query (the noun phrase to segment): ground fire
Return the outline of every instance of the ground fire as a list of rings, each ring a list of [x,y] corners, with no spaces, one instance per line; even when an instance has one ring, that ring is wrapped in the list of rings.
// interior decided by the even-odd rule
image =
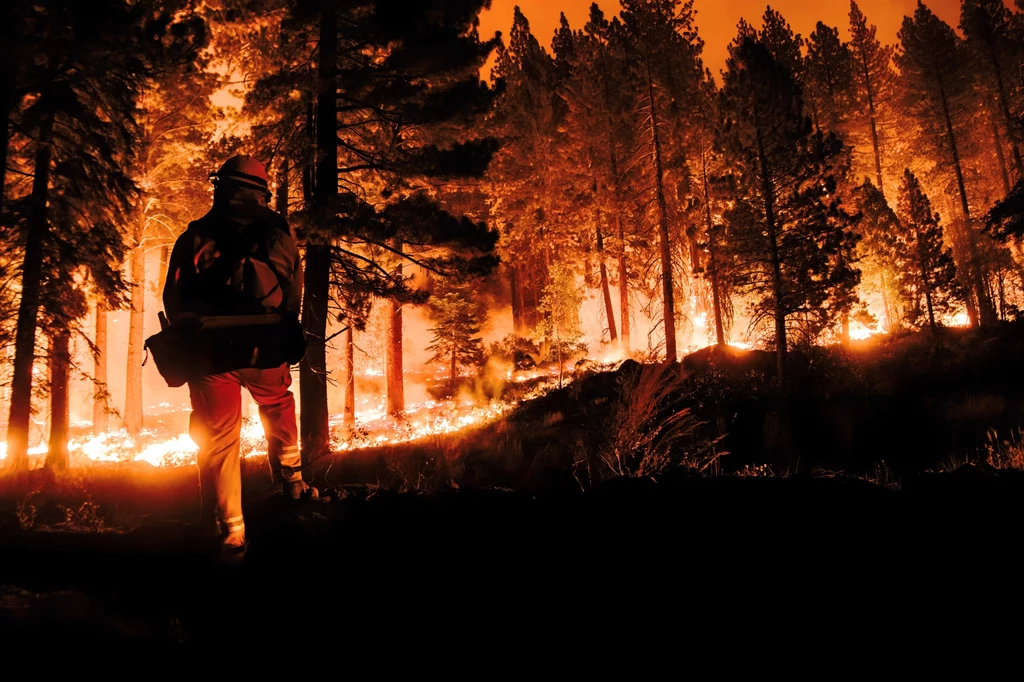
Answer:
[[[530,595],[587,619],[613,594],[651,605],[679,585],[692,594],[837,593],[869,576],[886,576],[873,595],[903,595],[897,567],[936,545],[973,560],[1019,534],[1024,428],[1024,0],[734,0],[203,0],[5,0],[0,8],[0,157],[0,635],[4,642],[55,642],[59,634],[144,632],[143,639],[201,640],[232,652],[281,631],[279,646],[311,651],[312,622],[365,623],[386,594],[422,611],[366,630],[379,633],[444,608],[468,623],[489,621],[462,608],[482,604],[533,630],[562,621]],[[622,625],[650,619],[611,617],[593,640],[615,644]],[[949,557],[931,556],[912,575],[935,575]],[[359,609],[338,597],[363,590]],[[981,544],[977,527],[999,530]]]

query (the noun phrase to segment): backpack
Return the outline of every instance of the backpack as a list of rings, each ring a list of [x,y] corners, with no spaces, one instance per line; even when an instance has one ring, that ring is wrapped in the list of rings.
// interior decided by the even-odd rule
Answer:
[[[286,223],[268,211],[275,220],[259,220],[237,230],[216,230],[215,217],[209,215],[191,224],[182,238],[193,240],[193,268],[186,268],[178,284],[197,305],[199,317],[164,326],[162,331],[146,339],[146,350],[152,355],[158,370],[170,387],[182,387],[190,378],[251,368],[266,369],[298,363],[305,354],[305,335],[297,316],[285,310],[285,292],[289,285],[286,274],[276,271],[269,254],[278,239],[288,236]]]

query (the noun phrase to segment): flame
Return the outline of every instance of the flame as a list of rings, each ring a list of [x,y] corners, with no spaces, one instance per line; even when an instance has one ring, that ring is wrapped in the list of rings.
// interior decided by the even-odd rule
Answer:
[[[511,378],[517,383],[543,378],[521,400],[494,400],[483,402],[468,398],[433,400],[410,404],[404,413],[397,417],[387,415],[383,398],[362,398],[357,410],[355,427],[350,429],[344,424],[342,415],[331,416],[332,444],[334,452],[345,452],[361,448],[401,444],[487,425],[507,414],[523,401],[537,397],[550,390],[558,376],[558,368],[547,367],[524,372],[515,372]],[[68,448],[72,466],[87,464],[117,464],[144,463],[154,467],[195,466],[198,447],[188,434],[144,429],[136,439],[123,430],[75,438],[69,441]],[[251,417],[242,422],[240,453],[243,458],[266,456],[267,446],[263,426],[258,417]],[[39,444],[29,450],[30,457],[38,460],[47,454],[47,445]],[[603,372],[615,368],[618,363],[596,362],[591,366]],[[572,367],[564,367],[563,383],[572,381]],[[6,444],[0,441],[0,460],[6,459]],[[90,422],[75,422],[75,428],[89,428]],[[165,413],[174,406],[164,404]]]

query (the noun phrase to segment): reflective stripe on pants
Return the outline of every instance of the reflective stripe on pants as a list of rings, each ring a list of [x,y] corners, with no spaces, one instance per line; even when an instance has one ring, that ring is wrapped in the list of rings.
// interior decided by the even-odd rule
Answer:
[[[242,518],[240,457],[241,404],[241,387],[245,386],[258,406],[268,445],[268,457],[276,479],[290,481],[302,480],[294,397],[290,390],[291,376],[287,364],[280,367],[266,370],[248,369],[204,377],[189,383],[192,412],[190,419],[190,434],[199,447],[198,462],[205,507],[207,502],[215,502],[218,523],[222,529],[239,526]]]

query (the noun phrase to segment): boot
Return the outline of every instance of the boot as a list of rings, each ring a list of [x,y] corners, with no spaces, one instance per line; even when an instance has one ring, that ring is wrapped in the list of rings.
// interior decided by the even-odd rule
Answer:
[[[285,498],[294,501],[316,500],[319,496],[318,490],[314,487],[310,486],[303,480],[297,481],[283,481],[283,491]]]
[[[217,557],[217,563],[222,566],[227,567],[232,567],[240,564],[244,561],[248,545],[244,531],[230,533],[222,537],[220,544],[220,550]]]

